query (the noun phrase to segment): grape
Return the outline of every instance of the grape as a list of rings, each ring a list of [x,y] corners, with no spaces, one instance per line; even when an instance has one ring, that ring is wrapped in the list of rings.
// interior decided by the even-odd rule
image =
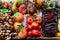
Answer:
[[[48,11],[44,11],[43,14],[44,15],[43,18],[43,25],[42,30],[44,34],[44,36],[53,37],[55,37],[57,32],[58,32],[57,25],[57,21],[58,23],[57,19],[57,15],[55,11],[53,14],[55,15],[51,18],[49,19],[45,18],[51,13]]]

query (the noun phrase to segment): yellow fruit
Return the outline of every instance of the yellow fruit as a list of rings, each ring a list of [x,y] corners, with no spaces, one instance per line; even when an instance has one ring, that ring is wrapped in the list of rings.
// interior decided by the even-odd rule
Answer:
[[[57,32],[57,37],[60,37],[60,31],[58,34]]]

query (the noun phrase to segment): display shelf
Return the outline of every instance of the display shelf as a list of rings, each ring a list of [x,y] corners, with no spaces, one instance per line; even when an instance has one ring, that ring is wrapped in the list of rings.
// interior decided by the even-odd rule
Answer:
[[[36,39],[47,40],[60,40],[60,38],[58,37],[36,37],[38,38],[34,37],[33,38],[31,37],[27,37],[27,39]],[[19,40],[19,38],[11,38],[14,39],[18,39]]]

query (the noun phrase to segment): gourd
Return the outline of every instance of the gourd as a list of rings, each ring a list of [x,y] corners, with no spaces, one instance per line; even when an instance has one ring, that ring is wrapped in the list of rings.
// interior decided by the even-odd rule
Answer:
[[[13,15],[15,16],[15,21],[18,22],[23,22],[24,18],[24,15],[21,13],[17,12]]]
[[[6,8],[8,7],[8,2],[4,2],[3,7]]]
[[[41,7],[42,5],[42,0],[37,0],[37,2]]]

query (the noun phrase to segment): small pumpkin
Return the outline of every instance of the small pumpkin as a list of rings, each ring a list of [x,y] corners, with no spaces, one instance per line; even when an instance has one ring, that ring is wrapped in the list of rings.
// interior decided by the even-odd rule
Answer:
[[[27,37],[27,30],[24,26],[19,32],[18,35],[20,39],[23,39]]]
[[[24,15],[21,13],[18,12],[13,15],[16,17],[15,21],[18,22],[23,22],[24,18]]]
[[[15,22],[13,26],[14,28],[14,30],[18,30],[18,25],[21,25],[21,23],[17,22]]]
[[[3,3],[4,8],[7,8],[8,6],[8,2],[4,2],[4,5]]]
[[[42,0],[37,0],[38,5],[42,6]]]

